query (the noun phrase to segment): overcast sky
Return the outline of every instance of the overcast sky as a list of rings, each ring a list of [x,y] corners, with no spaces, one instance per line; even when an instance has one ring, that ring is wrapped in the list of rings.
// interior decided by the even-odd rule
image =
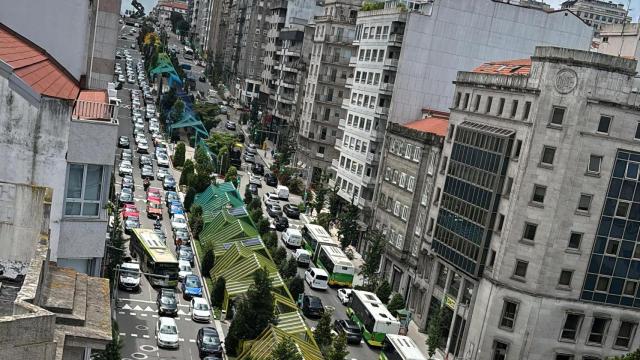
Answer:
[[[631,3],[631,14],[633,21],[634,22],[638,22],[638,21],[640,14],[640,0],[631,0],[630,5]],[[545,0],[545,2],[549,3],[552,7],[556,8],[560,8],[560,4],[566,0]],[[628,3],[628,0],[612,0],[612,2],[617,3],[623,3],[626,7]]]

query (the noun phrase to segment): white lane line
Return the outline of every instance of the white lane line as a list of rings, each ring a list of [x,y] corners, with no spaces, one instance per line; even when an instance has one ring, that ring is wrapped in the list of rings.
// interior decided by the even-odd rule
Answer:
[[[194,343],[196,342],[195,339],[189,339],[189,342]]]
[[[185,341],[184,338],[179,338],[179,339],[180,342],[184,342]]]
[[[152,317],[156,318],[160,317],[156,314],[153,314]]]
[[[134,333],[130,334],[132,337],[138,337],[138,334],[135,334]]]
[[[118,314],[123,315],[126,313],[123,311],[119,311]]]
[[[126,336],[126,333],[119,333],[120,336]]]
[[[136,313],[130,312],[129,315],[134,316],[136,316]]]
[[[145,317],[147,317],[147,314],[143,313],[141,313],[140,316]]]
[[[142,337],[146,339],[150,338],[150,336],[148,335],[142,335]]]

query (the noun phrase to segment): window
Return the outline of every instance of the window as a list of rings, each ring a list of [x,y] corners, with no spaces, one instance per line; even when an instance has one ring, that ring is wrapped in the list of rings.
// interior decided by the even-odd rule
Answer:
[[[455,129],[455,125],[451,124],[450,124],[448,129],[448,133],[447,140],[452,140],[454,135]]]
[[[513,100],[512,103],[511,112],[510,117],[514,119],[517,113],[518,105],[518,100]]]
[[[516,140],[516,143],[514,147],[514,153],[513,157],[514,159],[518,159],[521,151],[522,144],[522,140]]]
[[[599,133],[609,134],[609,130],[612,119],[610,116],[604,116],[604,115],[600,117],[600,118],[597,130],[598,134]]]
[[[544,186],[538,185],[534,185],[533,195],[532,198],[532,202],[541,204],[544,203],[544,199],[546,194],[546,187]]]
[[[610,319],[606,318],[596,317],[593,320],[590,333],[587,342],[588,343],[601,345],[605,337],[608,326]]]
[[[526,276],[528,266],[528,262],[526,261],[516,259],[516,262],[513,276],[516,277],[521,278],[525,278]]]
[[[617,255],[620,245],[620,243],[618,240],[614,239],[609,239],[606,246],[605,251],[607,254],[612,255]]]
[[[387,167],[385,171],[384,179],[388,181],[389,181],[392,175],[392,169],[389,167]]]
[[[555,360],[575,360],[575,359],[574,355],[570,354],[558,353],[560,354],[556,354]]]
[[[619,328],[614,345],[616,347],[625,348],[623,349],[628,349],[634,334],[637,324],[632,322],[622,321]]]
[[[464,98],[463,105],[462,109],[467,109],[469,101],[469,97],[470,95],[469,93],[465,93]]]
[[[634,137],[636,139],[640,139],[640,122],[638,122],[637,125]]]
[[[500,98],[497,114],[495,115],[500,116],[502,115],[504,110],[505,100],[504,98]]]
[[[507,177],[504,188],[503,192],[503,196],[508,197],[510,194],[512,188],[513,182],[513,178],[511,177]]]
[[[415,178],[414,176],[410,176],[407,183],[407,190],[411,192],[413,192],[415,187]]]
[[[587,173],[592,174],[599,174],[600,172],[601,164],[602,160],[602,156],[592,155],[591,154],[590,157],[588,166]]]
[[[558,285],[562,286],[569,287],[571,283],[573,272],[572,270],[562,270],[560,274],[560,279],[559,277]]]
[[[583,319],[583,314],[567,313],[562,331],[560,337],[562,340],[566,340],[575,341],[575,340]]]
[[[403,218],[401,219],[407,221],[409,214],[409,207],[407,206],[403,206],[401,218]]]
[[[400,176],[399,185],[402,188],[404,188],[406,184],[407,176],[403,171]]]
[[[602,292],[606,292],[608,291],[610,278],[601,276],[597,279],[596,286],[595,290],[598,291]]]
[[[592,198],[592,195],[586,194],[581,194],[579,199],[578,210],[581,211],[587,212],[590,210],[590,206]]]
[[[70,164],[68,168],[66,196],[65,203],[65,215],[70,216],[87,216],[96,217],[99,215],[102,191],[102,187],[103,167],[98,165]]]
[[[444,156],[443,158],[442,165],[440,171],[441,174],[444,174],[447,166],[448,158],[449,157]]]
[[[485,113],[490,113],[492,104],[493,97],[489,96],[487,99],[485,107]]]
[[[473,106],[473,111],[477,111],[479,108],[481,99],[481,95],[477,95],[476,94],[475,99]]]
[[[493,346],[493,353],[492,360],[506,360],[507,358],[508,348],[508,344],[495,340]]]
[[[532,102],[528,101],[526,102],[525,103],[524,113],[523,116],[523,120],[528,120],[531,108],[531,103]]]
[[[561,126],[563,123],[565,112],[566,109],[561,107],[557,107],[553,106],[552,114],[550,124],[554,125]]]
[[[625,283],[623,290],[623,294],[626,295],[631,296],[635,296],[637,291],[638,283],[635,281],[627,280]]]
[[[502,310],[502,314],[499,326],[502,328],[508,329],[510,330],[514,328],[518,307],[518,303],[508,300],[504,300],[503,308]]]
[[[546,146],[544,146],[541,159],[541,163],[545,165],[553,165],[556,149],[557,148]]]
[[[627,218],[629,213],[630,205],[632,205],[628,202],[619,200],[617,206],[615,216],[618,217]]]
[[[397,200],[394,205],[394,209],[393,214],[397,216],[401,215],[400,214],[401,205]]]
[[[534,241],[537,229],[537,225],[535,224],[529,223],[525,223],[523,234],[523,239],[529,241]]]
[[[570,237],[568,244],[568,248],[573,249],[579,249],[580,247],[583,234],[575,232],[571,232]]]

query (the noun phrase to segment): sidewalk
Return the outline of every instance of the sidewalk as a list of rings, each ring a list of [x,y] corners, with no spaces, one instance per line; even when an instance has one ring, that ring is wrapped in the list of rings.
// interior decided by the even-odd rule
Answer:
[[[411,338],[415,343],[418,348],[423,355],[428,358],[428,346],[426,345],[427,335],[419,331],[417,324],[412,320],[409,325],[408,330],[407,336]],[[440,350],[437,350],[436,353],[432,359],[444,360],[444,356]]]

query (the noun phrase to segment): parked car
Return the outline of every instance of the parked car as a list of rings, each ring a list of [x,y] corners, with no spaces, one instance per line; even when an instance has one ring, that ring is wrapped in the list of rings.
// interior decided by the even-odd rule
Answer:
[[[346,305],[350,300],[351,295],[352,293],[352,289],[342,288],[337,290],[337,296],[342,305]]]
[[[252,165],[252,170],[253,174],[260,175],[264,175],[264,165],[257,163],[256,163]]]
[[[199,357],[202,358],[209,355],[222,356],[222,344],[219,337],[218,333],[215,328],[211,327],[203,327],[198,331],[196,340],[196,344],[198,348],[199,353]]]
[[[157,322],[156,327],[156,332],[157,344],[159,348],[179,348],[179,335],[177,326],[175,321],[173,318],[165,317],[160,317]]]
[[[140,153],[148,153],[149,148],[148,144],[146,140],[137,143],[137,152]]]
[[[158,201],[148,201],[147,203],[146,210],[148,219],[149,218],[153,218],[162,220],[163,216],[162,215],[162,207],[160,202]]]
[[[153,162],[150,156],[148,155],[141,155],[139,159],[139,168],[141,168],[146,165],[151,166],[152,166]]]
[[[266,184],[273,187],[277,187],[278,183],[278,180],[274,173],[268,173],[264,175],[264,179]]]
[[[252,174],[250,174],[249,184],[253,184],[256,186],[261,188],[262,186],[262,177],[258,175]]]
[[[162,181],[166,176],[170,174],[168,169],[163,167],[158,167],[156,174],[156,177],[157,179]]]
[[[125,160],[120,163],[118,170],[120,176],[128,175],[132,175],[133,173],[131,162]]]
[[[339,334],[341,333],[345,334],[348,343],[360,344],[362,337],[362,332],[358,324],[353,321],[349,319],[344,320],[336,319],[334,322],[334,327],[335,331]]]
[[[268,192],[263,195],[263,203],[264,201],[265,205],[274,204],[279,204],[279,198],[276,194],[271,192]]]
[[[120,136],[118,146],[122,148],[129,148],[130,146],[130,142],[128,137],[126,136]]]
[[[178,265],[179,272],[178,273],[179,280],[181,281],[188,275],[192,275],[193,271],[189,261],[181,260],[179,260]]]
[[[125,175],[122,180],[121,184],[121,188],[128,188],[132,190],[132,192],[135,185],[135,183],[132,176],[130,175]]]
[[[136,228],[140,228],[140,222],[138,217],[130,216],[128,216],[124,221],[124,228],[125,234],[130,235],[132,234],[132,230]]]
[[[190,243],[190,237],[188,231],[185,230],[187,229],[179,229],[174,232],[174,243],[176,246],[185,245],[189,245]]]
[[[169,167],[169,159],[167,155],[163,154],[158,154],[157,157],[157,162],[158,166],[161,166],[167,168]]]
[[[247,184],[247,187],[250,193],[255,196],[258,196],[258,186],[254,184]]]
[[[179,200],[178,194],[174,191],[166,191],[165,194],[165,204],[168,208],[170,206],[172,201],[177,200]]]
[[[171,225],[174,232],[179,229],[187,229],[187,222],[185,217],[181,214],[173,214],[171,221]]]
[[[190,299],[194,297],[202,297],[202,283],[197,275],[186,275],[182,282],[181,287],[184,299]]]
[[[269,216],[274,218],[282,216],[282,209],[280,205],[278,204],[268,204],[266,207],[267,212]]]
[[[193,267],[194,265],[194,255],[193,251],[191,247],[187,245],[182,245],[178,247],[177,252],[179,260],[181,260],[188,261]]]
[[[178,312],[178,303],[174,289],[161,288],[158,293],[156,302],[158,309],[158,316],[164,316],[168,315],[171,316],[176,316]]]
[[[132,189],[128,187],[123,187],[125,188],[122,188],[120,193],[118,199],[120,205],[125,204],[129,204],[134,203],[133,191]]]
[[[236,129],[236,123],[232,121],[227,121],[225,125],[225,128],[228,130],[235,131]]]
[[[176,189],[176,182],[173,176],[171,175],[167,176],[166,175],[164,179],[163,180],[163,186],[164,190],[168,190],[175,191]]]
[[[247,153],[244,156],[244,161],[248,163],[255,163],[255,156],[253,154]]]
[[[286,230],[289,226],[288,219],[284,216],[281,215],[274,217],[274,226],[276,231],[280,231],[281,232]]]
[[[191,300],[190,308],[191,312],[191,317],[193,321],[203,322],[210,323],[211,315],[211,309],[208,303],[204,298],[200,297],[196,297]]]
[[[300,217],[300,212],[298,206],[293,204],[288,203],[283,206],[283,211],[286,216],[293,219],[299,219]]]
[[[148,179],[153,180],[154,178],[154,176],[153,167],[149,165],[145,165],[142,169],[141,172],[141,176],[144,180],[145,178]]]
[[[309,318],[317,318],[321,317],[324,312],[324,307],[320,298],[316,296],[304,294],[299,295],[298,305],[302,311],[305,316]]]
[[[258,148],[256,144],[250,143],[248,146],[247,144],[246,151],[249,155],[250,154],[256,155],[257,154],[257,150]]]

